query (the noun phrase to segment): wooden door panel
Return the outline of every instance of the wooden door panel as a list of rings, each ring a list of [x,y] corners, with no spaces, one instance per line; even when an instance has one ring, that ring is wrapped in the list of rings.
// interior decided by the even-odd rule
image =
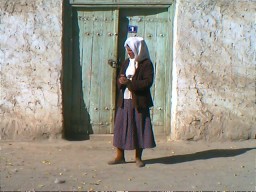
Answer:
[[[91,83],[91,90],[89,100],[90,98],[90,108],[91,122],[93,129],[94,133],[98,133],[100,132],[101,124],[100,116],[101,108],[100,104],[101,93],[100,80],[101,76],[102,56],[100,53],[101,52],[101,48],[102,34],[103,33],[102,28],[102,24],[99,20],[99,17],[96,21],[97,15],[98,17],[97,12],[94,12],[93,15],[92,19],[93,25],[93,31],[92,38],[93,40],[92,57],[91,63],[92,67],[92,72],[91,70],[92,75],[90,85]]]
[[[156,39],[154,43],[155,51],[156,55],[155,56],[155,61],[154,65],[155,69],[155,82],[153,91],[154,93],[154,98],[153,119],[153,123],[156,127],[159,126],[159,130],[158,131],[162,133],[165,132],[165,124],[166,100],[165,94],[166,92],[166,76],[170,75],[170,71],[166,71],[166,66],[170,63],[167,59],[170,52],[168,42],[168,30],[167,32],[168,26],[168,13],[166,12],[161,12],[163,13],[159,13],[155,19],[156,33]]]
[[[171,61],[168,60],[170,52],[171,45],[168,28],[170,24],[168,20],[169,15],[167,8],[151,9],[130,9],[94,8],[77,8],[78,28],[79,39],[78,44],[79,49],[74,51],[80,53],[75,55],[75,62],[81,65],[74,68],[73,75],[74,82],[79,82],[78,76],[81,74],[81,88],[75,85],[73,92],[73,99],[75,99],[73,109],[80,110],[80,114],[75,110],[72,118],[74,121],[84,119],[90,128],[92,126],[92,133],[112,133],[113,129],[115,109],[116,87],[116,69],[111,67],[108,63],[109,58],[117,62],[117,45],[118,47],[118,55],[119,61],[123,61],[127,57],[123,45],[127,37],[136,35],[144,37],[147,43],[155,70],[155,79],[151,90],[154,102],[154,106],[151,111],[152,123],[157,134],[165,133],[166,131],[167,107],[170,103],[170,96],[165,87],[169,82],[171,74]],[[138,27],[138,33],[128,33],[127,29],[129,25],[134,25]],[[89,113],[88,117],[83,117],[83,109]],[[80,66],[81,72],[78,71]]]
[[[113,132],[113,125],[112,127],[114,121],[115,103],[116,81],[115,82],[116,76],[116,69],[108,64],[108,60],[117,61],[117,40],[118,36],[117,22],[118,19],[116,11],[109,12],[105,15],[104,20],[104,25],[101,26],[105,29],[102,34],[101,47],[100,54],[102,54],[102,62],[101,60],[102,65],[100,70],[101,72],[101,84],[100,86],[102,91],[100,97],[101,101],[101,105],[100,111],[101,109],[100,117],[102,130],[101,131],[102,134],[107,129],[109,134],[109,129],[104,128],[109,126],[111,132]],[[108,90],[105,89],[110,89]]]
[[[169,24],[168,17],[168,9],[134,9],[130,12],[128,9],[124,9],[120,14],[121,25],[127,25],[119,27],[125,29],[130,25],[133,25],[138,27],[137,33],[127,33],[127,37],[134,36],[142,36],[147,43],[150,54],[151,59],[153,63],[155,71],[155,76],[154,83],[151,89],[152,94],[154,102],[154,106],[151,110],[151,116],[154,129],[157,134],[164,134],[166,131],[165,121],[166,119],[166,99],[167,101],[166,94],[166,79],[165,77],[171,75],[171,71],[166,69],[171,69],[166,67],[170,62],[168,62],[170,51],[170,44],[168,34],[168,28]]]
[[[73,40],[72,61],[72,70],[70,71],[72,79],[72,91],[71,108],[70,123],[72,127],[71,131],[70,129],[70,133],[73,137],[73,135],[83,135],[88,133],[89,132],[89,128],[83,128],[84,124],[83,119],[87,119],[82,117],[82,114],[81,109],[83,105],[82,89],[81,62],[80,55],[82,54],[81,51],[80,46],[81,48],[81,43],[80,39],[81,37],[79,29],[80,22],[79,21],[79,13],[75,11],[73,15],[73,23],[74,27],[72,30],[73,35],[72,42]]]
[[[113,128],[113,121],[115,101],[115,69],[108,65],[108,59],[112,59],[116,60],[117,50],[117,37],[111,34],[117,34],[116,25],[117,27],[116,11],[109,9],[89,9],[78,11],[79,18],[80,38],[81,41],[80,46],[80,57],[82,65],[82,71],[83,99],[90,116],[90,121],[88,122],[92,127],[93,133],[100,133],[102,134],[111,132]]]
[[[80,20],[79,24],[80,36],[80,56],[82,71],[82,83],[83,97],[86,109],[89,111],[90,107],[90,99],[84,99],[85,98],[90,98],[91,88],[92,70],[92,63],[88,61],[92,61],[93,45],[93,37],[92,39],[93,33],[93,24],[92,20],[87,20],[89,21],[84,22],[90,16],[89,13],[83,11],[79,11],[81,12],[78,12],[78,19]]]

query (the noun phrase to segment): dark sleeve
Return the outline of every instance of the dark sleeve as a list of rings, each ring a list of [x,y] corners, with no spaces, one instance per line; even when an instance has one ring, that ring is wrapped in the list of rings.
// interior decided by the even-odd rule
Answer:
[[[153,65],[151,61],[149,60],[145,60],[141,65],[140,73],[138,79],[132,79],[132,81],[129,81],[128,85],[129,90],[134,91],[143,91],[150,88],[151,87],[153,83],[154,73]]]

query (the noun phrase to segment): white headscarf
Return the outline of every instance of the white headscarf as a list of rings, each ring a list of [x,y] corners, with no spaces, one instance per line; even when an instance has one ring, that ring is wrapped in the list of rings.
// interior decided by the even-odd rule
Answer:
[[[139,62],[145,59],[150,59],[148,48],[143,38],[141,37],[130,37],[125,41],[124,46],[126,48],[128,44],[129,47],[133,52],[135,56],[135,61]]]

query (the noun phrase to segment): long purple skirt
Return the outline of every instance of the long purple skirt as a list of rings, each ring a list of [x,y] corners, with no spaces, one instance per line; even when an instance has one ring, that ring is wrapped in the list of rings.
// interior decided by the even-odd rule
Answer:
[[[150,148],[154,148],[156,145],[150,117],[149,109],[145,110],[141,112],[138,112],[137,109],[132,106],[132,100],[130,99],[125,99],[124,102],[124,108],[118,108],[116,116],[114,131],[114,135],[113,144],[115,147],[120,148],[126,150],[132,150],[138,148],[143,148],[141,149]]]

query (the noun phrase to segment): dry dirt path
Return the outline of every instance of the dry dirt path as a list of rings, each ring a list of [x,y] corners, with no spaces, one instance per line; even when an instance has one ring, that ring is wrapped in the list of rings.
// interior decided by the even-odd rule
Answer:
[[[2,191],[26,190],[35,191],[84,191],[95,190],[106,191],[113,190],[130,191],[134,190],[139,191],[173,190],[186,191],[191,190],[195,191],[202,190],[228,190],[249,191],[256,190],[256,144],[255,140],[251,140],[238,142],[218,142],[214,143],[200,142],[191,142],[157,141],[157,148],[145,150],[143,155],[146,165],[144,168],[136,168],[134,161],[134,151],[126,151],[126,158],[128,163],[120,165],[108,165],[107,162],[113,158],[115,152],[110,140],[96,141],[98,140],[78,141],[55,140],[55,141],[20,142],[4,141],[0,141],[1,148],[0,155],[0,185]]]

